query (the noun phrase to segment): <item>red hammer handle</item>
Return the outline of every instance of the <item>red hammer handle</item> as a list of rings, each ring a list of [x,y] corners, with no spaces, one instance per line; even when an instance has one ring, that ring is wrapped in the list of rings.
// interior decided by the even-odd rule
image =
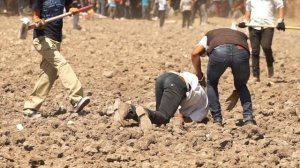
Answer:
[[[45,20],[45,23],[47,23],[63,18],[67,16],[69,16],[73,14],[70,12],[68,12],[63,14],[50,18]],[[82,12],[90,9],[93,8],[93,5],[88,5],[90,6],[86,6],[79,9],[78,12]],[[28,28],[28,30],[33,29],[36,27],[36,24],[31,24]]]

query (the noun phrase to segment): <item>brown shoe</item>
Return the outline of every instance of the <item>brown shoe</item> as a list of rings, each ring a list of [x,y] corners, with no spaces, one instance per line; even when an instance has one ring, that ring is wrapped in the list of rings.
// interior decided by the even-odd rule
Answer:
[[[141,128],[147,130],[151,129],[152,127],[152,123],[149,117],[148,112],[146,109],[141,106],[137,106],[136,109],[136,113],[138,117],[138,121]]]

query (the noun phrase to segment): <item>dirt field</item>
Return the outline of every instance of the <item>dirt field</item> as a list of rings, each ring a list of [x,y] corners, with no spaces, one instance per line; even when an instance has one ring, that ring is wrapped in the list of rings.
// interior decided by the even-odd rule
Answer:
[[[62,47],[62,52],[73,67],[84,87],[85,93],[91,97],[92,101],[83,113],[78,114],[70,113],[71,107],[67,98],[67,94],[58,79],[41,109],[45,117],[36,119],[24,119],[21,114],[24,101],[31,91],[39,73],[39,63],[41,58],[33,48],[31,33],[25,41],[18,40],[19,17],[0,17],[0,33],[1,37],[0,46],[0,99],[0,167],[144,167],[151,167],[155,168],[168,167],[300,167],[300,67],[300,49],[299,45],[300,31],[290,30],[275,33],[273,48],[276,60],[275,67],[275,76],[271,79],[267,78],[265,58],[261,53],[262,82],[258,83],[248,83],[253,98],[254,112],[258,125],[241,127],[242,110],[239,103],[232,112],[222,112],[226,123],[224,128],[213,125],[210,119],[207,123],[194,124],[188,123],[184,125],[185,130],[179,131],[171,124],[160,127],[156,127],[150,131],[143,131],[134,125],[130,127],[121,128],[112,122],[112,114],[115,109],[114,104],[116,100],[128,101],[154,109],[154,77],[169,70],[184,70],[193,72],[190,56],[193,47],[206,31],[214,28],[230,26],[230,20],[212,18],[209,25],[200,28],[197,21],[193,29],[181,29],[180,23],[166,23],[163,29],[158,28],[158,22],[137,20],[81,20],[85,30],[80,32],[71,30],[71,20],[66,18],[64,31],[65,37]],[[232,92],[233,84],[229,69],[221,79],[219,88],[222,106],[225,110],[225,98]],[[59,114],[55,112],[61,105],[67,109],[67,113]],[[203,59],[203,69],[206,69],[208,57]],[[18,130],[16,124],[23,124],[24,130]]]

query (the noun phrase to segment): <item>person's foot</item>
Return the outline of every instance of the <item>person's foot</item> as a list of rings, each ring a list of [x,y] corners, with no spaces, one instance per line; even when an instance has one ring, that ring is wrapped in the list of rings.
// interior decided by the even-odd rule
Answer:
[[[152,123],[149,117],[148,110],[147,110],[141,106],[136,106],[136,113],[138,117],[139,126],[143,129],[151,129],[152,127]]]
[[[260,77],[258,76],[254,76],[248,81],[251,83],[261,82],[260,81]]]
[[[274,76],[274,67],[272,66],[270,67],[268,67],[268,77],[270,78]]]
[[[244,125],[257,125],[256,121],[253,119],[248,119],[244,121]]]
[[[41,113],[36,111],[37,110],[31,109],[24,109],[23,112],[22,111],[24,117],[29,118],[40,118],[42,116]]]
[[[75,30],[81,30],[83,28],[79,25],[75,26],[72,28]]]
[[[223,126],[222,118],[221,118],[217,117],[219,118],[214,118],[213,121],[213,123],[219,126]]]
[[[190,29],[194,28],[192,26],[188,26],[189,30]]]
[[[82,98],[76,103],[75,103],[73,107],[74,107],[74,112],[77,113],[81,112],[85,106],[89,104],[90,102],[90,98],[88,97],[84,97]]]

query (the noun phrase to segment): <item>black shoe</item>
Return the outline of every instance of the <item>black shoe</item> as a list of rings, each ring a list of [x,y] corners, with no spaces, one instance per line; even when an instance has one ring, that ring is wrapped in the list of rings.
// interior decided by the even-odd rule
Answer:
[[[256,121],[253,119],[249,119],[244,121],[244,125],[257,125]]]
[[[90,98],[88,97],[84,97],[80,99],[74,106],[74,112],[77,113],[81,112],[85,106],[89,104],[90,102]]]
[[[270,67],[268,67],[268,78],[270,78],[274,76],[274,67],[272,66]]]
[[[214,123],[220,126],[223,126],[222,118],[214,118],[213,124]]]

